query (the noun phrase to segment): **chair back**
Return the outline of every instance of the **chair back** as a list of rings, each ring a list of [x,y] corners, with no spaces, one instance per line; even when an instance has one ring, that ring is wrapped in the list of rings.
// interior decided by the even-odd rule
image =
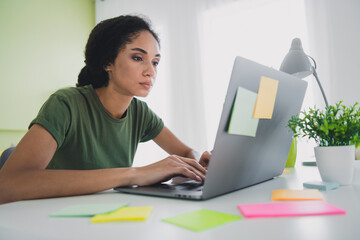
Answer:
[[[15,147],[11,147],[7,149],[3,151],[3,152],[0,157],[0,170],[2,167],[5,163],[13,151],[14,151]]]

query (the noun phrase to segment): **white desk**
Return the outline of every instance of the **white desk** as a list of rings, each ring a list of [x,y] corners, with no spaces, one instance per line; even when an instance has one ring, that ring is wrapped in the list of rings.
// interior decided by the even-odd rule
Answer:
[[[112,191],[83,196],[24,201],[0,205],[0,239],[48,239],[95,239],[99,240],[116,239],[235,239],[284,239],[288,240],[305,239],[327,240],[336,239],[352,240],[360,239],[360,185],[342,187],[336,190],[322,192],[324,200],[346,210],[347,215],[315,216],[276,218],[244,219],[198,233],[187,230],[161,221],[161,219],[170,217],[179,214],[203,208],[231,214],[241,215],[236,204],[263,203],[270,202],[271,192],[275,189],[301,189],[304,181],[320,180],[317,167],[300,167],[293,168],[291,173],[286,173],[276,179],[245,189],[205,201],[194,201],[170,199],[122,194]],[[49,218],[48,215],[64,207],[77,204],[102,203],[127,202],[132,206],[155,206],[148,219],[142,222],[118,222],[94,224],[90,223],[88,218]]]

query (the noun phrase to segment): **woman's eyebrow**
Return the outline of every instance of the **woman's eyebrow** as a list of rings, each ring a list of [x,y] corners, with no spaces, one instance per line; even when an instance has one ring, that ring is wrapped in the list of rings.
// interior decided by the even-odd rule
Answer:
[[[148,54],[147,51],[143,50],[145,49],[137,48],[133,48],[130,50],[137,51],[138,51],[144,54]],[[156,57],[160,57],[160,54],[159,53],[154,56]]]

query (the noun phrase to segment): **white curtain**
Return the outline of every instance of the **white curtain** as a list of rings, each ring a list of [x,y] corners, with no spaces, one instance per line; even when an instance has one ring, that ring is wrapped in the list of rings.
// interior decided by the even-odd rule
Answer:
[[[156,31],[160,34],[162,59],[160,64],[157,82],[149,97],[145,99],[156,113],[162,117],[168,127],[185,143],[200,151],[212,149],[234,58],[238,55],[278,69],[285,55],[288,51],[293,38],[298,37],[302,39],[304,51],[316,59],[318,66],[318,74],[331,104],[341,98],[350,104],[359,99],[360,82],[358,73],[360,49],[359,45],[360,1],[354,0],[240,0],[96,0],[96,21],[124,14],[142,14],[150,18]],[[166,155],[151,142],[140,145],[135,160],[135,165],[145,165]],[[306,77],[309,84],[303,107],[324,104],[313,76]],[[305,144],[298,153],[305,154],[304,158],[313,153],[312,148]]]
[[[324,89],[330,104],[343,100],[345,104],[350,105],[360,101],[360,6],[360,0],[344,0],[340,1],[336,0],[306,0],[305,3],[308,22],[311,55],[316,59],[318,66],[318,73],[320,80],[324,84]],[[317,103],[323,104],[323,100],[321,96],[320,92],[316,92]]]

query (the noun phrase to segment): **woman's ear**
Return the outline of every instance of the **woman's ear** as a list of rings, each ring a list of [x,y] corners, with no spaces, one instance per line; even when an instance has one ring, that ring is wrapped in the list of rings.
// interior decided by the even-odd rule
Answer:
[[[107,72],[111,72],[111,64],[109,64],[111,63],[107,64],[104,68],[105,71]]]

